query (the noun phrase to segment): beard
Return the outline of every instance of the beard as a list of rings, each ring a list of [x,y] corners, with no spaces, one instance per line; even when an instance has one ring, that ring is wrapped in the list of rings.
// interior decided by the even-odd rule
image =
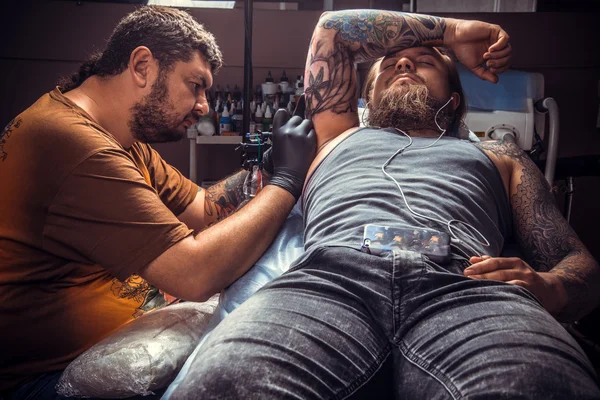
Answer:
[[[132,107],[131,111],[132,115],[129,124],[133,137],[137,140],[144,143],[151,143],[172,142],[181,140],[186,134],[177,129],[184,121],[173,111],[175,108],[168,98],[168,89],[166,83],[166,75],[161,72],[152,87],[150,94],[146,96]]]
[[[454,118],[454,111],[448,104],[444,108],[445,101],[441,101],[431,96],[427,87],[423,84],[394,84],[382,92],[379,104],[375,107],[369,107],[368,122],[370,126],[384,128],[396,128],[408,131],[434,130],[436,132],[441,132],[436,123],[443,129],[448,129]]]

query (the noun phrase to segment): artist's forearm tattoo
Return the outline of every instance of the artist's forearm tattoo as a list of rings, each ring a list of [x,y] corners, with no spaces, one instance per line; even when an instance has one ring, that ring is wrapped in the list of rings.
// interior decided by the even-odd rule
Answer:
[[[430,44],[441,44],[445,30],[445,20],[439,17],[374,10],[328,12],[322,16],[313,35],[307,60],[307,85],[305,92],[307,103],[307,116],[311,117],[321,112],[330,111],[339,114],[357,111],[357,77],[353,62],[369,61],[406,48]]]
[[[526,261],[536,270],[543,272],[552,270],[562,281],[568,296],[568,305],[558,318],[571,319],[594,306],[600,290],[600,268],[557,208],[553,195],[547,182],[537,167],[530,159],[516,144],[502,142],[486,141],[478,144],[479,147],[501,157],[509,157],[515,160],[521,173],[516,192],[511,195],[510,201],[513,214],[514,232],[517,242],[528,258]]]
[[[237,210],[244,200],[243,185],[248,172],[243,170],[217,183],[206,190],[204,206],[205,210],[205,218],[208,227],[222,220]]]

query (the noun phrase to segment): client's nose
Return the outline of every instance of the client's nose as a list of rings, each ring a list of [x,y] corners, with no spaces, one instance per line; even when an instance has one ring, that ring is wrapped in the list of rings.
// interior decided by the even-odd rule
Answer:
[[[396,69],[399,70],[404,70],[412,72],[414,72],[414,65],[412,61],[409,58],[405,57],[401,57],[398,61],[396,65]]]

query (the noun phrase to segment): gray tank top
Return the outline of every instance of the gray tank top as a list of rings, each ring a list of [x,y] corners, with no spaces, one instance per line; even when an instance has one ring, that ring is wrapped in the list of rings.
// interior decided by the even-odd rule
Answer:
[[[366,224],[401,227],[420,227],[449,232],[445,225],[414,216],[407,208],[396,184],[382,173],[381,167],[396,151],[409,143],[409,138],[393,130],[377,130],[365,128],[356,131],[335,147],[321,163],[309,179],[303,195],[305,251],[324,246],[346,246],[360,249],[363,239],[363,229]],[[491,243],[488,248],[459,234],[459,239],[466,241],[480,254],[499,256],[505,240],[510,234],[512,217],[510,207],[500,174],[486,154],[470,142],[451,137],[442,137],[434,146],[424,149],[417,149],[435,142],[436,138],[423,138],[415,137],[412,145],[401,154],[397,155],[385,169],[400,184],[410,208],[419,213],[444,221],[456,219],[474,226]],[[463,251],[473,253],[465,247]]]

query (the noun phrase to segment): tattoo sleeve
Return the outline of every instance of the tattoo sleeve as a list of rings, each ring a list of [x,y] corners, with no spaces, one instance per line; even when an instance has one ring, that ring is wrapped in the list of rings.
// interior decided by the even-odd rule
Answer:
[[[593,309],[598,304],[600,289],[600,268],[558,209],[547,181],[536,166],[516,144],[487,141],[477,145],[482,148],[500,157],[508,157],[514,161],[515,170],[512,175],[510,201],[513,215],[514,231],[517,242],[527,257],[527,261],[536,271],[543,272],[549,271],[557,275],[564,285],[568,298],[567,305],[557,317],[562,320],[576,320]]]
[[[354,62],[369,61],[406,48],[430,44],[441,44],[446,27],[444,19],[438,17],[376,10],[347,10],[323,14],[315,30],[310,46],[306,67],[306,78],[307,84],[305,92],[307,103],[307,116],[311,117],[325,111],[341,114],[357,111],[358,87]]]
[[[243,170],[225,179],[206,189],[204,204],[205,216],[205,222],[208,227],[224,219],[237,210],[244,200],[243,188],[243,184],[248,173],[247,171]]]

